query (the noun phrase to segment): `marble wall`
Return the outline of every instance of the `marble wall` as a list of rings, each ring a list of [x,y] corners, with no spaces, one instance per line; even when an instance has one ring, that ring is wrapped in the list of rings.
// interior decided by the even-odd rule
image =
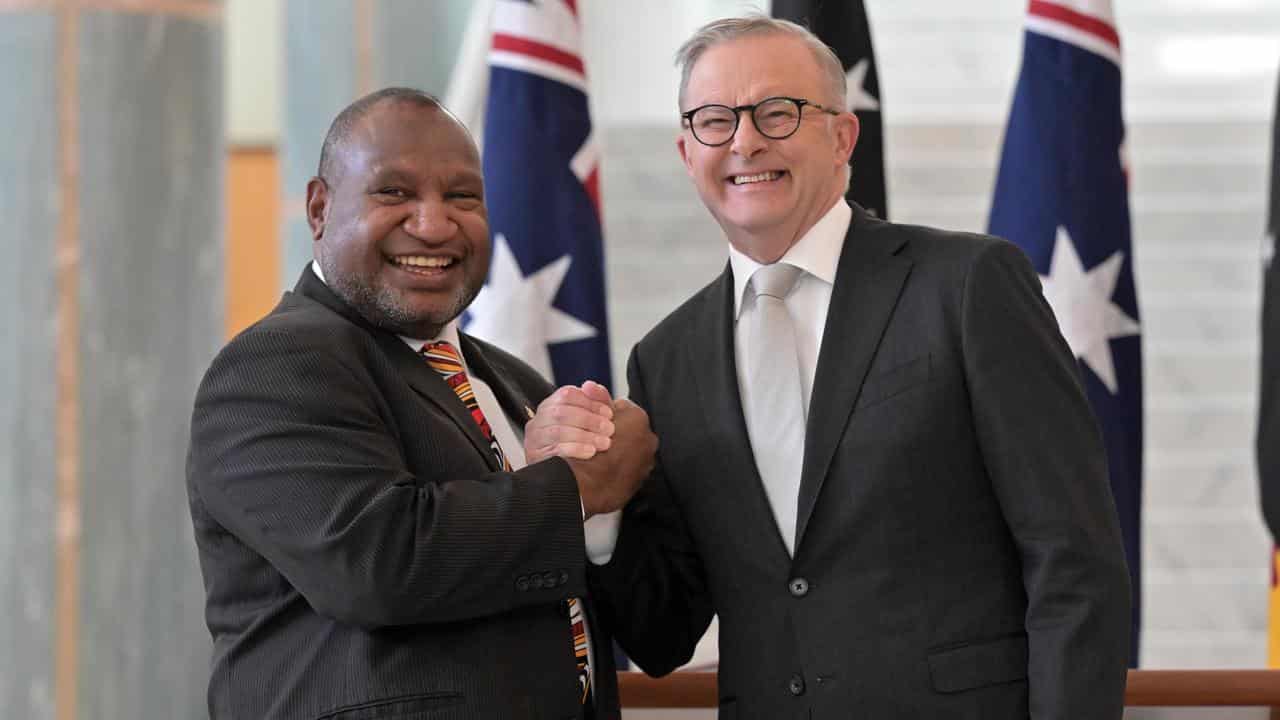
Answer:
[[[5,131],[0,137],[0,214],[7,224],[0,243],[7,261],[0,265],[1,312],[6,340],[0,352],[0,413],[5,431],[0,439],[0,638],[0,716],[37,720],[201,717],[210,646],[203,624],[203,597],[183,481],[188,423],[196,382],[223,338],[221,8],[218,2],[101,1],[93,3],[15,2],[0,6],[0,81],[5,89]]]
[[[55,20],[49,13],[0,14],[0,85],[23,100],[24,112],[14,113],[6,132],[0,134],[0,200],[0,214],[7,226],[0,240],[7,261],[0,264],[0,289],[8,298],[0,304],[0,326],[11,341],[0,344],[0,500],[0,610],[0,648],[14,648],[0,653],[0,708],[12,708],[20,717],[51,718],[54,698],[53,658],[55,569],[55,483],[55,337],[53,320],[57,304],[54,277],[54,240],[58,230],[58,132],[48,119],[57,116],[56,76],[57,38]]]

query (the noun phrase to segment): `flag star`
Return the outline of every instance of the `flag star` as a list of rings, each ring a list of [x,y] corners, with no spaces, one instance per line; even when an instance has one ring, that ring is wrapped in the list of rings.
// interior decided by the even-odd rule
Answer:
[[[1124,252],[1118,251],[1086,272],[1071,238],[1064,227],[1059,227],[1050,263],[1049,276],[1041,276],[1044,293],[1057,318],[1061,330],[1074,354],[1087,365],[1113,395],[1119,392],[1110,344],[1111,339],[1137,335],[1140,330],[1139,324],[1111,301],[1124,259]]]
[[[878,111],[880,107],[878,99],[871,95],[865,88],[866,75],[870,67],[870,58],[862,58],[846,72],[846,90],[850,111],[855,112],[859,110],[873,110]]]
[[[527,276],[523,274],[503,234],[499,233],[494,238],[494,251],[489,280],[469,308],[470,317],[467,332],[497,345],[526,361],[548,379],[553,377],[548,345],[597,336],[595,328],[552,306],[552,302],[558,292],[572,261],[571,255],[564,255]]]

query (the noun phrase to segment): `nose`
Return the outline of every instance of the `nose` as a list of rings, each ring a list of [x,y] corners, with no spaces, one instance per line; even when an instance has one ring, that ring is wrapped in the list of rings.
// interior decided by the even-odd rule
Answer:
[[[739,114],[739,123],[731,143],[732,152],[746,158],[750,158],[767,148],[768,139],[759,132],[754,123],[750,111],[742,110]]]
[[[441,199],[425,199],[416,205],[413,212],[403,223],[404,230],[410,235],[425,242],[440,242],[452,238],[458,230],[458,224],[451,216],[449,208]]]

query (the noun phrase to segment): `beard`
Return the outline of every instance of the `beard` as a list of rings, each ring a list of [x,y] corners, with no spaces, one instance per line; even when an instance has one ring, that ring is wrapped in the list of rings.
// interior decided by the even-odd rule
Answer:
[[[457,290],[449,303],[437,310],[425,313],[412,308],[399,290],[384,286],[376,286],[363,277],[341,271],[325,258],[320,258],[320,264],[327,284],[363,318],[375,327],[402,336],[420,339],[428,339],[436,336],[443,327],[459,315],[474,299],[479,292],[482,283],[464,283]]]

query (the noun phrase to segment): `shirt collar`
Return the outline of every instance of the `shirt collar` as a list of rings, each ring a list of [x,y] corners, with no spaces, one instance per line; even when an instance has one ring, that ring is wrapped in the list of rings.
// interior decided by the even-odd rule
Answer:
[[[833,286],[841,250],[852,218],[852,210],[844,198],[840,198],[778,261],[788,263],[821,280]],[[729,244],[729,260],[734,280],[734,314],[735,320],[740,314],[748,281],[754,272],[763,266]]]
[[[444,341],[451,343],[458,353],[465,371],[466,362],[462,355],[459,337],[458,321],[456,317],[445,325],[434,338],[424,339],[411,338],[406,336],[398,336],[403,341],[415,352],[420,352],[424,345],[431,342]],[[311,264],[311,268],[318,278],[327,285],[323,272],[317,261],[313,260]]]

